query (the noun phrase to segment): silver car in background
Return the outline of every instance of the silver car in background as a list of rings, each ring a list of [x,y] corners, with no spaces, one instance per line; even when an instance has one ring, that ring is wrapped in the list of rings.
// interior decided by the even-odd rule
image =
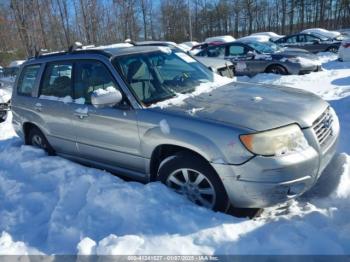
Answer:
[[[328,103],[311,93],[286,87],[237,82],[217,75],[185,53],[167,47],[135,46],[125,48],[97,50],[75,50],[71,52],[40,56],[29,60],[22,66],[14,88],[12,100],[13,124],[16,131],[26,144],[37,146],[47,150],[49,154],[55,154],[144,182],[159,180],[195,203],[214,210],[226,211],[229,206],[249,208],[267,207],[301,195],[313,186],[335,153],[339,130],[339,123],[335,113]]]
[[[233,42],[218,44],[210,44],[202,46],[202,50],[194,55],[197,57],[214,57],[224,59],[232,62],[235,66],[235,75],[240,76],[242,75],[253,76],[259,73],[271,73],[284,75],[291,74],[304,74],[321,70],[321,64],[318,60],[317,56],[303,49],[291,48],[283,48],[271,42],[262,42],[254,41],[247,39],[249,40],[238,40]]]

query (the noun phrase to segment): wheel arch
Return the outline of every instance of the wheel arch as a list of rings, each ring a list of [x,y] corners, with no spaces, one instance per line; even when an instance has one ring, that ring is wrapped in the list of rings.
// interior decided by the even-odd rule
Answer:
[[[28,138],[29,133],[32,128],[36,128],[40,130],[42,132],[40,128],[41,127],[39,127],[31,122],[26,122],[24,123],[23,124],[23,128],[24,140],[25,144],[28,144],[29,143]]]
[[[210,166],[210,163],[208,159],[204,156],[198,152],[192,149],[185,147],[173,144],[163,144],[156,146],[153,151],[151,157],[149,167],[150,175],[150,179],[151,181],[155,181],[157,177],[157,172],[160,165],[163,160],[180,152],[186,152],[186,153],[194,155],[198,157],[209,164]]]
[[[264,72],[267,73],[268,73],[269,69],[275,66],[277,66],[281,67],[286,71],[284,72],[288,73],[288,71],[286,67],[280,63],[276,62],[271,62],[273,63],[268,64],[265,68]]]

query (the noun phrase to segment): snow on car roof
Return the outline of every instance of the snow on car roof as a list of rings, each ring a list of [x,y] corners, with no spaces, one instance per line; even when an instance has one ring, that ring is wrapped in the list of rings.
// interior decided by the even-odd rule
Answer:
[[[341,33],[336,31],[331,31],[321,28],[308,28],[310,29],[306,29],[301,32],[302,33],[317,33],[327,37],[333,38],[338,36],[342,34]]]
[[[235,41],[235,38],[230,35],[225,35],[223,36],[219,36],[209,37],[205,39],[205,43],[216,42],[230,42]]]
[[[239,41],[253,41],[262,42],[266,42],[270,41],[270,37],[266,35],[249,35],[251,36],[247,36],[237,39]]]

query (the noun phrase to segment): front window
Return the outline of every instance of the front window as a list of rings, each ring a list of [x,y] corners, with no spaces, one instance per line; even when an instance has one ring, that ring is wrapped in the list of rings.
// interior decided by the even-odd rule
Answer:
[[[214,83],[214,74],[204,66],[185,53],[170,49],[162,50],[140,54],[140,53],[122,56],[115,59],[114,62],[123,75],[130,88],[135,95],[144,105],[148,106],[154,103],[168,99],[173,97],[180,93],[188,93],[193,91],[199,86]]]
[[[271,42],[262,43],[260,42],[251,42],[247,43],[250,47],[262,54],[269,54],[274,53],[280,50],[281,48],[277,45]]]
[[[95,91],[99,89],[107,90],[108,88],[118,89],[113,80],[113,78],[109,71],[104,64],[98,61],[92,60],[83,60],[75,62],[74,87],[74,99],[82,99],[87,104],[91,104],[91,94]]]

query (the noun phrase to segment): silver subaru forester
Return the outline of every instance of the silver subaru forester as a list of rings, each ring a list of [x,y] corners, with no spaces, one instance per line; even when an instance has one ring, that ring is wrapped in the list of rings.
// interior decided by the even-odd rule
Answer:
[[[270,206],[301,195],[315,184],[324,169],[334,155],[340,127],[336,114],[329,104],[311,93],[286,87],[239,82],[216,75],[190,56],[176,49],[152,46],[135,46],[122,48],[84,49],[40,56],[30,59],[22,66],[13,89],[12,106],[14,128],[27,144],[43,148],[50,154],[56,154],[84,164],[108,170],[119,175],[145,182],[159,180],[177,192],[186,196],[195,203],[214,210],[225,211],[229,207],[260,208]]]

